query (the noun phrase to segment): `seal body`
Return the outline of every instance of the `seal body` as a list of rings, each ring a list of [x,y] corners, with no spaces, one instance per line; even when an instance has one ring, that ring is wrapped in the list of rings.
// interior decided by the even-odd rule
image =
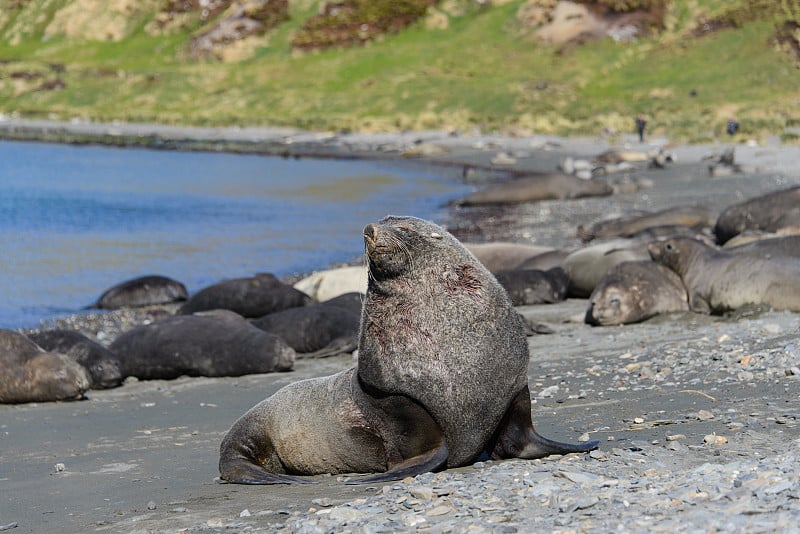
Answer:
[[[167,277],[158,275],[148,275],[123,282],[105,291],[93,306],[97,308],[114,310],[125,307],[138,307],[184,301],[189,297],[186,288],[182,283]]]
[[[124,376],[134,376],[141,379],[172,379],[183,375],[192,376],[232,376],[290,370],[294,364],[295,352],[280,338],[256,328],[247,321],[231,312],[205,315],[182,315],[171,317],[146,325],[139,326],[122,334],[111,344],[110,349],[116,356]]]
[[[613,194],[613,188],[603,181],[591,180],[586,180],[567,174],[543,174],[523,177],[504,183],[491,185],[468,196],[461,200],[461,204],[469,206],[476,205],[510,204],[548,200],[558,200],[596,196],[608,196]]]
[[[124,379],[115,355],[107,348],[76,331],[66,330],[49,330],[27,335],[35,343],[47,351],[60,353],[68,356],[84,367],[89,372],[92,389],[103,389],[116,387],[120,385]]]
[[[244,317],[253,318],[260,317],[280,310],[309,304],[312,300],[309,296],[287,284],[282,283],[273,275],[269,273],[262,273],[252,277],[226,280],[205,288],[190,297],[181,308],[181,313],[186,314],[217,309],[223,309],[230,310]]]
[[[779,310],[800,311],[800,263],[792,258],[764,258],[719,251],[693,239],[679,237],[651,243],[648,248],[653,259],[675,271],[682,279],[687,290],[691,310],[708,313],[720,313],[749,305],[765,305]]]
[[[454,237],[432,223],[411,217],[388,217],[364,228],[369,270],[369,283],[361,318],[358,364],[355,369],[333,376],[289,385],[245,414],[234,425],[223,440],[220,451],[220,476],[229,482],[266,484],[303,481],[290,475],[302,474],[386,471],[358,482],[395,480],[439,468],[466,465],[485,453],[494,458],[534,458],[551,454],[592,450],[598,442],[575,445],[553,442],[537,434],[532,426],[530,396],[527,384],[528,348],[523,319],[515,312],[503,287]]]
[[[39,346],[23,334],[10,330],[0,329],[0,366],[3,370],[0,380],[0,403],[17,403],[59,401],[80,399],[90,386],[90,378],[85,368],[64,354],[43,351]]]
[[[491,272],[495,273],[501,271],[517,269],[524,262],[532,258],[554,250],[552,247],[544,247],[519,243],[505,242],[493,242],[489,243],[465,243],[466,248]]]
[[[360,321],[360,314],[335,305],[323,304],[291,308],[270,314],[250,322],[260,329],[278,336],[297,352],[318,356],[330,355],[345,352],[352,352],[357,347]]]
[[[650,258],[647,249],[647,245],[638,241],[620,238],[606,242],[589,245],[570,253],[562,262],[562,266],[569,276],[568,297],[588,298],[602,277],[613,266],[624,261],[646,260]]]
[[[578,226],[577,235],[585,242],[604,237],[630,237],[645,230],[657,227],[672,226],[682,226],[696,229],[709,228],[713,226],[717,218],[717,213],[709,208],[698,206],[680,206],[665,209],[657,212],[621,217],[599,221],[593,224],[587,229],[582,226]]]
[[[590,297],[584,322],[592,325],[603,326],[627,324],[639,322],[663,313],[689,310],[688,299],[682,280],[676,273],[664,266],[649,260],[619,263],[610,269],[601,279]]]
[[[750,199],[741,203],[728,207],[719,216],[714,227],[714,233],[717,238],[718,243],[723,244],[735,236],[747,230],[760,230],[770,232],[774,232],[783,228],[800,226],[800,185],[788,189],[776,191]]]
[[[512,305],[517,306],[553,303],[563,301],[566,297],[569,280],[567,273],[559,266],[546,271],[535,269],[519,269],[495,273],[497,280],[509,295]]]

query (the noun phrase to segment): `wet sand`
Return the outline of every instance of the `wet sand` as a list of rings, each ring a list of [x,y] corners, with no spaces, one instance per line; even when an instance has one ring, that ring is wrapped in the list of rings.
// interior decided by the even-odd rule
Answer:
[[[312,510],[382,494],[381,486],[347,486],[335,477],[318,477],[315,485],[258,487],[220,484],[217,479],[218,444],[231,423],[246,410],[290,381],[333,373],[354,364],[351,356],[320,360],[298,360],[294,372],[220,379],[184,378],[172,381],[130,381],[118,389],[88,392],[88,401],[0,406],[0,527],[15,532],[81,532],[272,531],[315,514]],[[584,433],[602,440],[600,449],[609,454],[615,448],[654,447],[655,462],[679,472],[709,462],[723,463],[738,455],[776,455],[800,437],[800,380],[783,372],[792,365],[800,365],[800,353],[793,350],[799,336],[800,315],[758,311],[724,319],[689,313],[659,317],[644,324],[595,329],[580,322],[587,301],[571,300],[559,304],[519,308],[527,318],[549,325],[555,333],[529,338],[531,353],[530,378],[536,428],[545,436],[573,442]],[[609,197],[534,203],[502,210],[453,207],[446,224],[460,238],[475,240],[514,240],[554,246],[577,247],[576,225],[630,209],[655,209],[695,202],[718,208],[767,191],[800,184],[799,147],[737,147],[737,160],[751,168],[747,174],[711,180],[702,157],[723,146],[674,146],[678,161],[664,170],[638,167],[634,175],[652,180],[653,188]],[[602,139],[513,138],[452,136],[446,133],[329,136],[283,131],[270,140],[283,146],[288,155],[338,157],[417,157],[432,164],[463,165],[467,178],[478,184],[513,172],[552,171],[563,156],[592,157],[610,146]],[[681,451],[663,448],[666,434],[685,434]],[[554,458],[536,461],[537,468],[555,469],[575,459]],[[714,448],[703,443],[705,435],[729,436],[729,444]],[[513,158],[515,163],[494,164],[500,151]],[[454,471],[480,475],[484,465]],[[619,476],[642,476],[633,465]],[[697,417],[702,409],[713,417]]]

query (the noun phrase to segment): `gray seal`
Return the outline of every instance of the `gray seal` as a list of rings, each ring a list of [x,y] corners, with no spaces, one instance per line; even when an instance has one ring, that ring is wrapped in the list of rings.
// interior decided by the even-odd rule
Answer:
[[[90,378],[85,368],[66,355],[44,351],[35,343],[23,334],[10,330],[0,329],[0,367],[3,371],[0,377],[0,403],[18,403],[60,401],[81,399],[90,386]]]
[[[467,206],[506,204],[513,204],[546,200],[559,200],[598,196],[608,196],[613,194],[613,188],[605,182],[596,180],[585,180],[571,175],[554,173],[528,176],[512,180],[508,182],[490,185],[465,197],[460,203]]]
[[[598,221],[587,228],[581,225],[577,230],[577,235],[585,242],[604,237],[630,237],[639,232],[652,228],[666,226],[685,226],[696,230],[713,227],[717,219],[717,213],[713,210],[700,206],[677,206],[651,213],[637,214]]]
[[[92,389],[104,389],[116,387],[122,383],[123,379],[119,364],[114,354],[108,349],[77,331],[56,329],[27,334],[35,343],[47,351],[61,353],[70,357],[89,371]]]
[[[687,290],[691,310],[706,313],[721,313],[750,305],[766,305],[778,310],[800,311],[800,264],[794,258],[776,257],[769,259],[717,250],[692,238],[679,237],[651,243],[648,248],[653,259],[674,271],[680,276]]]
[[[611,268],[600,280],[590,297],[585,317],[585,323],[597,326],[605,326],[627,324],[643,321],[659,314],[689,310],[687,292],[680,277],[673,271],[662,265],[649,260],[622,262]]]
[[[531,403],[527,380],[529,356],[524,324],[496,279],[454,237],[435,224],[411,217],[387,217],[378,223],[366,225],[364,232],[370,275],[362,316],[357,367],[335,375],[293,383],[260,403],[235,422],[220,444],[220,478],[235,483],[267,484],[304,481],[294,476],[327,473],[381,473],[361,479],[357,482],[390,481],[442,468],[467,465],[486,453],[492,458],[537,458],[552,454],[589,451],[597,447],[597,441],[576,445],[555,442],[536,434],[531,419]]]
[[[559,266],[548,270],[528,269],[522,269],[503,271],[495,273],[495,277],[508,294],[513,306],[518,306],[555,303],[563,301],[566,297],[569,280],[567,273]]]
[[[800,226],[800,185],[791,188],[772,192],[767,194],[752,198],[741,203],[733,205],[725,209],[719,216],[714,227],[714,233],[719,244],[723,244],[735,236],[747,230],[759,230],[769,232],[775,232],[783,228]]]
[[[218,309],[226,309],[248,318],[255,318],[288,308],[307,305],[312,302],[311,297],[289,285],[283,283],[270,273],[261,273],[251,277],[225,280],[204,288],[189,298],[181,308],[180,313],[187,314]]]
[[[646,243],[633,240],[620,238],[615,240],[590,245],[572,252],[562,262],[562,266],[569,276],[568,297],[585,298],[589,297],[602,277],[613,266],[624,261],[633,261],[650,259]]]
[[[295,352],[279,337],[260,330],[241,317],[229,311],[202,314],[174,316],[134,328],[117,337],[109,347],[118,359],[123,376],[134,376],[141,379],[172,379],[183,375],[192,376],[232,376],[290,370],[294,364]]]
[[[139,307],[183,301],[189,297],[186,288],[182,283],[167,277],[158,275],[148,275],[125,281],[106,290],[92,307],[112,310],[127,307]]]

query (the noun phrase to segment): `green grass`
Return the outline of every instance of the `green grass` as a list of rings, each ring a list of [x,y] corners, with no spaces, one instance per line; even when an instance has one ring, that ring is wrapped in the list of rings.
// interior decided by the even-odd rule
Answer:
[[[320,1],[291,2],[291,19],[274,30],[250,58],[234,63],[186,60],[183,55],[190,33],[152,37],[144,29],[149,16],[142,16],[130,36],[118,42],[75,41],[59,37],[43,39],[46,24],[32,15],[35,7],[48,17],[70,0],[34,0],[15,16],[0,18],[0,37],[23,33],[25,39],[13,45],[8,38],[0,39],[0,113],[24,116],[158,122],[203,125],[287,125],[313,129],[369,129],[480,128],[486,131],[520,127],[543,133],[595,135],[604,129],[632,130],[632,117],[640,110],[649,116],[650,131],[689,141],[721,133],[727,114],[736,113],[745,135],[760,136],[800,122],[800,71],[788,56],[775,50],[770,41],[774,20],[754,21],[737,28],[697,38],[687,35],[699,11],[713,16],[732,4],[716,0],[675,0],[668,28],[662,35],[628,44],[615,44],[609,39],[559,52],[556,47],[543,45],[519,28],[515,17],[522,0],[450,18],[447,29],[426,29],[424,22],[366,46],[297,55],[288,48],[292,35],[307,17],[319,10]],[[67,84],[63,90],[36,91],[43,81],[59,78]],[[41,73],[41,78],[21,81],[12,75],[23,71]],[[61,74],[50,64],[65,65]]]

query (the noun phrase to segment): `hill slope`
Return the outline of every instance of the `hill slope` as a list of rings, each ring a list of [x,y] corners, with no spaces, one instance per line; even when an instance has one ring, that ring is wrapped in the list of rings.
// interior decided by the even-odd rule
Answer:
[[[0,113],[24,117],[75,118],[208,125],[284,125],[315,129],[379,130],[449,128],[583,134],[632,130],[632,118],[639,110],[648,116],[651,131],[686,140],[704,140],[722,133],[727,117],[735,115],[742,124],[741,137],[781,132],[787,140],[800,122],[800,0],[590,0],[580,5],[552,0],[406,0],[401,2],[350,0],[328,4],[315,0],[0,0]],[[583,10],[563,24],[558,23],[566,8]]]

